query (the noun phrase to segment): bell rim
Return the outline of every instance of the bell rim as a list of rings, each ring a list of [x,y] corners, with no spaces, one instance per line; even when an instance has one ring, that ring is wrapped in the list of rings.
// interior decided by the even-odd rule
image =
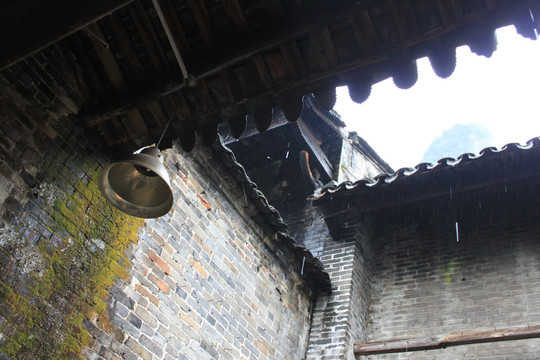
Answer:
[[[120,161],[110,164],[103,169],[98,180],[98,186],[101,192],[108,202],[119,210],[129,215],[141,218],[157,218],[166,214],[171,210],[174,200],[169,177],[166,167],[156,156],[141,153],[139,154],[133,154]],[[157,174],[162,181],[167,185],[167,200],[158,206],[145,206],[135,205],[122,197],[114,190],[109,186],[108,174],[113,167],[122,164],[131,164],[145,167]]]

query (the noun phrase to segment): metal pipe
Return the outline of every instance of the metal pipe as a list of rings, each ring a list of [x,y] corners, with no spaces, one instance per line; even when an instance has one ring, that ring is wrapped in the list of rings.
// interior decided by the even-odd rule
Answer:
[[[188,80],[189,76],[188,72],[180,52],[180,50],[176,42],[176,38],[171,29],[171,27],[165,16],[165,15],[160,3],[160,0],[153,0],[153,4],[155,8],[161,22],[164,28],[165,32],[182,73],[183,78],[185,83]]]

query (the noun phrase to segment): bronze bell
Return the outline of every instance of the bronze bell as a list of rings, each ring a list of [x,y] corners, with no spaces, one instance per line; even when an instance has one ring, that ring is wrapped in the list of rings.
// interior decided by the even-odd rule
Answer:
[[[121,211],[130,215],[143,218],[155,218],[165,215],[172,208],[173,198],[169,176],[163,162],[162,154],[157,147],[149,147],[137,154],[133,154],[121,161],[113,163],[104,168],[99,177],[98,184],[101,191],[105,197],[110,203]]]

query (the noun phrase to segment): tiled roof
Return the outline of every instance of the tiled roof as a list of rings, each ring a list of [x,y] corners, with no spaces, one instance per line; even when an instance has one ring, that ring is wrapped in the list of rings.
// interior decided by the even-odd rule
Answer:
[[[236,161],[234,153],[222,143],[221,138],[211,147],[218,155],[222,162],[229,171],[234,179],[244,188],[245,195],[256,208],[258,215],[252,216],[254,221],[261,225],[264,229],[269,223],[275,235],[274,239],[277,243],[282,252],[291,252],[295,258],[298,264],[304,264],[303,267],[299,267],[298,270],[304,277],[306,281],[315,292],[330,292],[331,286],[329,277],[319,259],[315,258],[311,252],[304,247],[297,244],[294,238],[289,235],[288,228],[277,209],[270,205],[263,193],[258,189],[256,184],[250,179],[242,165]]]
[[[349,181],[338,184],[332,182],[317,190],[310,198],[315,204],[320,201],[325,201],[348,196],[364,194],[376,194],[385,190],[402,186],[407,186],[409,190],[411,184],[420,185],[419,189],[425,189],[424,185],[437,182],[446,184],[457,179],[467,176],[466,181],[469,187],[473,183],[480,184],[489,180],[503,181],[520,176],[526,176],[527,172],[536,171],[536,164],[540,164],[540,138],[535,136],[524,145],[513,143],[508,144],[499,149],[491,146],[480,151],[478,155],[467,153],[463,154],[456,158],[445,157],[441,159],[435,164],[421,163],[413,168],[402,168],[392,173],[379,175],[372,179],[364,179],[354,182]],[[463,185],[465,181],[460,181],[459,184]],[[440,180],[448,180],[446,183]]]

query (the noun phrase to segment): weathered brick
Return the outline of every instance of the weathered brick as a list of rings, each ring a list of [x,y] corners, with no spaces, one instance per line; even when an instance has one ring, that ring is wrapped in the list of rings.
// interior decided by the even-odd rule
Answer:
[[[145,360],[152,360],[153,356],[151,352],[138,342],[132,338],[131,337],[125,342],[126,346]]]
[[[155,263],[165,274],[169,275],[171,271],[171,267],[160,257],[152,250],[149,250],[147,254],[151,261]]]
[[[135,313],[141,320],[152,328],[156,328],[157,326],[157,321],[155,317],[143,307],[136,307],[135,312]]]
[[[164,282],[158,278],[154,275],[151,275],[151,280],[158,286],[160,290],[167,294],[169,293],[170,289],[168,285]]]
[[[190,258],[189,261],[189,263],[196,272],[204,279],[208,279],[208,273],[199,262],[192,258]]]

